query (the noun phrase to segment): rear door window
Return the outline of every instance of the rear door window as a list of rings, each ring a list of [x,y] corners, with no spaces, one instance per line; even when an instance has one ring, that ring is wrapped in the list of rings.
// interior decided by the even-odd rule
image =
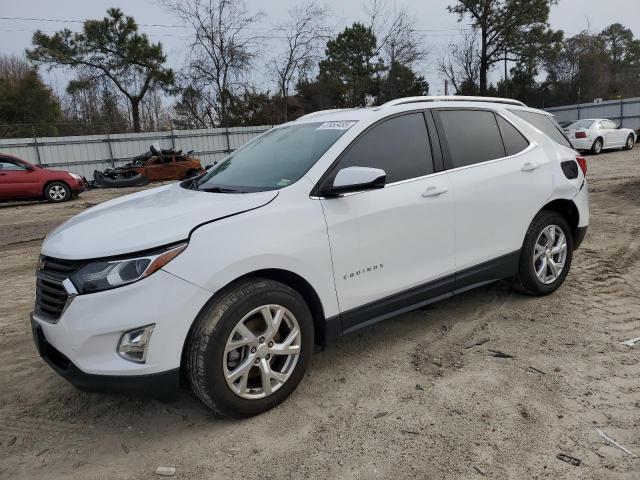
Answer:
[[[439,114],[447,141],[451,158],[452,168],[462,167],[500,158],[506,156],[499,128],[493,112],[481,110],[462,110],[439,110]]]
[[[526,149],[529,143],[526,139],[514,126],[499,115],[496,115],[497,120],[504,144],[506,156],[514,155]]]
[[[387,173],[386,184],[423,176],[434,172],[431,150],[425,120],[422,112],[418,112],[390,118],[374,126],[355,141],[347,150],[340,160],[336,172],[340,169],[353,166],[378,168],[383,170]]]
[[[513,113],[529,123],[544,133],[554,141],[559,144],[571,148],[573,148],[571,144],[564,134],[559,126],[552,116],[545,114],[527,111],[512,109],[508,109]]]

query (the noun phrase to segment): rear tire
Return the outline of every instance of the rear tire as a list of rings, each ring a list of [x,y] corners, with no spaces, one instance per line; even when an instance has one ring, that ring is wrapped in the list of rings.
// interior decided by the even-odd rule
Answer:
[[[56,203],[64,202],[71,198],[71,192],[69,187],[63,182],[52,182],[47,184],[44,190],[44,195],[46,200]]]
[[[534,218],[527,231],[520,255],[518,272],[514,279],[514,287],[522,293],[535,296],[549,295],[562,285],[567,275],[571,265],[573,250],[573,238],[569,224],[563,216],[555,211],[543,210]],[[549,234],[555,232],[554,236]],[[564,250],[561,249],[564,243]]]
[[[594,155],[599,155],[602,151],[603,145],[603,141],[601,138],[597,138],[594,142],[591,148],[590,152]]]
[[[624,150],[630,150],[634,148],[634,137],[633,135],[629,135],[627,139],[626,146],[625,144]]]
[[[302,379],[310,361],[314,340],[313,320],[308,306],[300,295],[288,286],[271,280],[255,278],[237,282],[225,290],[200,313],[187,340],[185,354],[185,368],[188,381],[195,395],[218,415],[239,418],[246,418],[263,412],[281,403],[293,392]]]

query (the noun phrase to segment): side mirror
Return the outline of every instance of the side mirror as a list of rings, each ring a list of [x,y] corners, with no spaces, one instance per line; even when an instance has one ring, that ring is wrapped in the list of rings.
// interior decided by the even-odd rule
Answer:
[[[339,170],[331,186],[326,188],[323,188],[321,192],[323,196],[330,197],[334,197],[345,193],[366,190],[384,188],[386,180],[386,172],[381,169],[366,167],[359,167],[355,166],[344,168]]]
[[[619,126],[618,124],[616,128],[619,129],[623,128],[621,124]]]

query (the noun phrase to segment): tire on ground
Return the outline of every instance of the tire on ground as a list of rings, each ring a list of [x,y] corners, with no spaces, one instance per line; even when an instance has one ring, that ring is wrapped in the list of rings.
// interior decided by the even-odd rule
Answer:
[[[67,184],[63,182],[51,182],[46,185],[44,191],[44,196],[46,200],[57,203],[66,201],[71,198],[71,191]]]
[[[590,152],[595,155],[601,154],[603,146],[603,141],[601,138],[597,138],[592,145]]]
[[[630,150],[634,148],[634,137],[631,133],[627,138],[627,141],[624,148],[626,150]]]
[[[219,416],[238,418],[246,418],[263,412],[278,405],[291,394],[302,379],[311,359],[314,342],[314,329],[311,312],[302,297],[293,289],[281,283],[269,279],[252,278],[236,282],[225,289],[213,299],[201,312],[196,320],[186,341],[184,364],[186,376],[193,393]],[[224,350],[228,339],[238,322],[253,309],[268,304],[277,304],[286,308],[296,317],[300,330],[300,353],[294,369],[287,381],[277,390],[267,397],[258,399],[246,399],[239,396],[228,386],[223,372]]]
[[[540,296],[547,295],[553,292],[562,285],[570,269],[573,252],[573,240],[572,231],[567,221],[564,216],[557,212],[549,210],[544,210],[537,214],[531,223],[526,233],[520,255],[518,272],[514,279],[514,287],[522,293],[535,296]],[[555,225],[561,228],[565,234],[567,246],[567,252],[563,270],[560,275],[553,283],[547,284],[543,283],[536,275],[533,258],[536,241],[543,230],[549,225]]]

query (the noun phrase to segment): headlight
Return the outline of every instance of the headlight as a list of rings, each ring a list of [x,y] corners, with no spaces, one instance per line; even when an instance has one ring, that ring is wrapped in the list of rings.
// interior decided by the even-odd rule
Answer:
[[[77,180],[78,181],[83,181],[83,179],[79,174],[68,172],[70,176]]]
[[[128,258],[109,260],[100,260],[89,263],[73,274],[70,278],[80,294],[93,293],[126,285],[137,281],[148,276],[157,271],[182,252],[186,248],[187,243],[176,245],[144,255]]]

